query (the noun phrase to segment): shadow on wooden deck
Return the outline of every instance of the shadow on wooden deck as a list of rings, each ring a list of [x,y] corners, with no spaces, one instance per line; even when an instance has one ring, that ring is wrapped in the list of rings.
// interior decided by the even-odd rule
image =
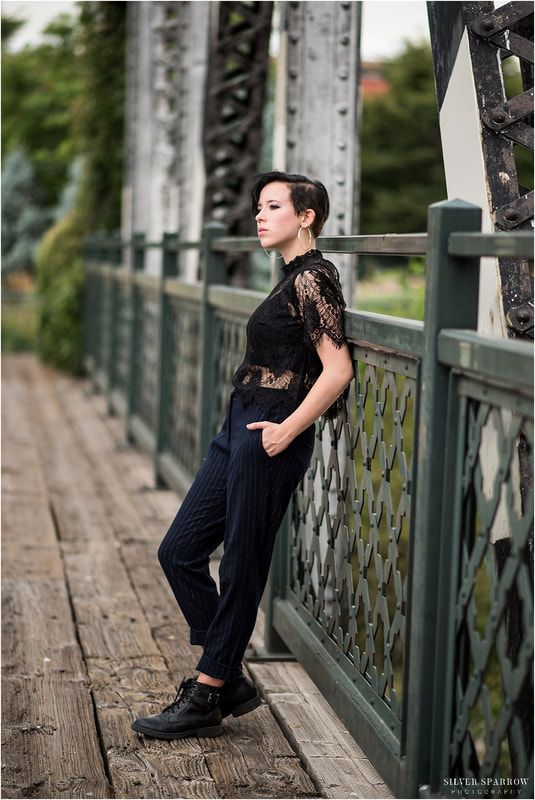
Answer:
[[[3,447],[3,797],[90,798],[307,798],[320,797],[348,798],[393,796],[297,662],[249,663],[248,670],[266,700],[258,710],[239,719],[227,718],[222,737],[165,742],[136,736],[129,726],[134,717],[155,712],[172,699],[182,678],[191,675],[202,650],[188,644],[188,630],[160,568],[155,552],[180,503],[173,491],[153,489],[151,458],[125,442],[123,421],[106,415],[104,398],[92,393],[89,381],[72,379],[40,364],[32,355],[3,357],[2,443]]]

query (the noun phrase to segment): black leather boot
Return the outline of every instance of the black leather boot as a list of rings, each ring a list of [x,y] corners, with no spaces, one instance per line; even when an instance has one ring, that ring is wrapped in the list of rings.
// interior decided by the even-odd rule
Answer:
[[[262,702],[255,685],[242,674],[239,678],[231,682],[226,682],[221,688],[221,695],[220,704],[222,716],[226,717],[230,714],[237,717],[249,712],[260,706]]]
[[[222,715],[219,703],[221,689],[197,682],[194,678],[182,681],[174,701],[163,709],[159,714],[137,719],[132,723],[133,730],[148,736],[164,739],[176,739],[191,736],[200,736],[213,737],[222,734]]]

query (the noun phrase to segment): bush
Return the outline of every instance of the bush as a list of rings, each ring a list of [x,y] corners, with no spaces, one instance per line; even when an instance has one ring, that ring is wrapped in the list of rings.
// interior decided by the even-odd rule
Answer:
[[[46,232],[37,250],[38,332],[37,348],[41,358],[69,372],[79,375],[83,373],[82,319],[83,305],[83,275],[82,242],[86,232],[80,216],[76,211],[71,211]]]

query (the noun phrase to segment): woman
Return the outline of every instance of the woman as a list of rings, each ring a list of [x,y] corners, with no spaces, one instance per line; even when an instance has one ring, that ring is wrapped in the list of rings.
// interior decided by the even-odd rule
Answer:
[[[281,279],[248,320],[246,357],[234,375],[228,413],[220,431],[211,442],[208,452],[158,551],[159,560],[190,628],[190,644],[204,646],[197,677],[183,680],[175,700],[159,714],[135,720],[133,730],[158,738],[173,739],[194,735],[215,736],[222,732],[221,719],[229,714],[240,716],[261,704],[256,688],[241,672],[241,661],[254,628],[257,612],[268,574],[275,537],[292,494],[306,472],[313,451],[316,421],[323,413],[332,418],[342,405],[342,396],[354,375],[343,327],[344,298],[336,269],[314,246],[329,213],[329,199],[323,184],[300,175],[272,172],[259,176],[252,190],[253,213],[262,247],[279,251],[283,260]],[[219,570],[220,593],[209,573],[209,556],[222,541],[225,547]]]

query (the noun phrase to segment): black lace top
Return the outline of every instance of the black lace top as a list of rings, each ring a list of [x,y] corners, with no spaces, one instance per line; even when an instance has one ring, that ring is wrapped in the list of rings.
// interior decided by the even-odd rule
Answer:
[[[317,250],[311,250],[282,266],[282,277],[266,298],[254,311],[247,324],[247,345],[244,360],[233,375],[233,385],[246,407],[254,398],[265,412],[282,402],[291,414],[300,404],[316,381],[323,368],[316,347],[326,334],[338,349],[346,342],[344,331],[343,310],[346,305],[341,288],[338,269]],[[348,387],[324,414],[328,418],[333,419],[341,409],[348,394]]]

